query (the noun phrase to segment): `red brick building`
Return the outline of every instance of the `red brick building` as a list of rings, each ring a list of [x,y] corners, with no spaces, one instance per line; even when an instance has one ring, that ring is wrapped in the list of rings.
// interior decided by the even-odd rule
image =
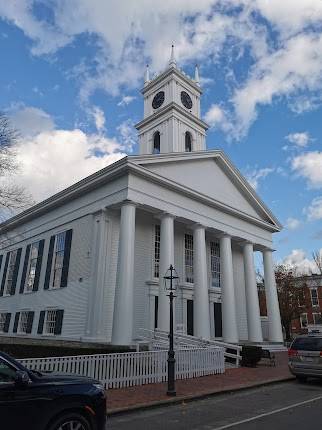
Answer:
[[[299,303],[299,307],[300,317],[292,321],[291,330],[292,334],[294,335],[307,333],[313,330],[318,330],[322,332],[322,275],[308,275],[297,278],[298,287],[303,287],[304,296],[303,303]],[[265,324],[265,317],[267,316],[265,292],[263,286],[259,284],[258,289],[260,307],[260,311],[263,323]]]

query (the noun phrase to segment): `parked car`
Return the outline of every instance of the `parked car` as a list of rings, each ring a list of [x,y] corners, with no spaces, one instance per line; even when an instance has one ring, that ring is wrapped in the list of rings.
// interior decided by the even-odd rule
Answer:
[[[292,374],[294,374],[299,381],[305,382],[308,377],[317,377],[322,378],[322,334],[317,335],[313,334],[311,335],[307,335],[299,336],[293,340],[288,352],[289,362],[289,368]]]
[[[31,371],[5,353],[0,352],[0,426],[1,430],[84,430],[104,430],[106,425],[106,400],[104,388],[100,382],[87,377]]]

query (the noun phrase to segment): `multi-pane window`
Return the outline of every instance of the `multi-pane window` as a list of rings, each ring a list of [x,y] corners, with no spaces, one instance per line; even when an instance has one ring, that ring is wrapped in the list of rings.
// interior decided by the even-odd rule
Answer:
[[[16,265],[17,254],[18,250],[14,250],[10,252],[9,260],[7,277],[6,284],[5,293],[6,295],[10,295],[12,290],[12,286],[14,273],[15,263]]]
[[[302,313],[300,316],[300,320],[301,328],[306,328],[308,324],[308,322],[307,313]]]
[[[160,225],[155,225],[154,244],[154,276],[155,278],[159,278],[159,272],[160,266],[159,268],[160,260]]]
[[[39,249],[39,240],[38,242],[34,242],[31,246],[30,251],[29,264],[27,278],[26,282],[25,291],[30,292],[28,291],[33,291],[34,282],[35,278],[37,262]]]
[[[193,283],[193,236],[190,234],[185,234],[185,278],[186,282]]]
[[[312,288],[310,289],[311,297],[312,306],[317,306],[319,305],[318,296],[318,292],[317,288]]]
[[[211,272],[211,283],[212,287],[215,287],[220,288],[220,249],[219,242],[211,242],[210,245],[210,256],[211,262],[210,260]]]
[[[51,288],[58,288],[60,287],[63,265],[65,247],[66,231],[60,233],[56,235],[55,242],[55,247],[53,263],[53,272]]]
[[[6,318],[7,314],[5,313],[0,313],[0,333],[4,333],[5,331]]]
[[[313,318],[315,326],[316,325],[322,325],[322,317],[321,313],[313,313]]]
[[[49,310],[45,312],[47,313],[46,314],[44,328],[44,334],[55,334],[55,329],[57,320],[58,310]]]
[[[28,317],[29,313],[28,311],[24,311],[20,313],[18,329],[18,333],[27,333],[28,325]]]

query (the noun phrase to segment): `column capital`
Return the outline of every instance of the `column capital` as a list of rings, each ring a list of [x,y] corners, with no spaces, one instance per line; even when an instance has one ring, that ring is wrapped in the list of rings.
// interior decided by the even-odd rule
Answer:
[[[202,229],[206,230],[206,228],[203,224],[199,223],[195,223],[193,224],[189,227],[193,230]]]
[[[227,232],[221,232],[218,234],[218,238],[220,239],[225,238],[230,238],[231,240],[232,236],[232,235]]]
[[[268,247],[263,247],[261,251],[262,253],[266,252],[270,252],[272,253],[276,251],[275,249]]]
[[[162,220],[160,219],[166,218],[170,218],[175,219],[176,217],[176,216],[168,212],[162,212],[153,216],[155,217],[153,218],[157,219]]]
[[[138,205],[137,203],[129,199],[125,199],[127,200],[123,200],[121,203],[121,207],[125,205],[137,207]]]

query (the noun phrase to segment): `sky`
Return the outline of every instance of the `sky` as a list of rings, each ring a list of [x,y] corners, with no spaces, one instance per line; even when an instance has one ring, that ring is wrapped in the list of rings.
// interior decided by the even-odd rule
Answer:
[[[199,65],[203,92],[201,105],[203,118],[210,126],[207,136],[207,149],[222,149],[247,179],[283,225],[282,232],[274,235],[275,261],[294,265],[301,272],[316,270],[310,253],[322,247],[322,0],[122,0],[0,0],[0,110],[8,115],[21,136],[16,148],[21,171],[14,179],[31,193],[35,201],[39,201],[128,154],[138,154],[137,136],[134,126],[143,117],[143,106],[141,94],[145,65],[149,63],[152,76],[167,68],[171,44],[175,43],[176,62],[186,73],[193,75],[195,64]]]

